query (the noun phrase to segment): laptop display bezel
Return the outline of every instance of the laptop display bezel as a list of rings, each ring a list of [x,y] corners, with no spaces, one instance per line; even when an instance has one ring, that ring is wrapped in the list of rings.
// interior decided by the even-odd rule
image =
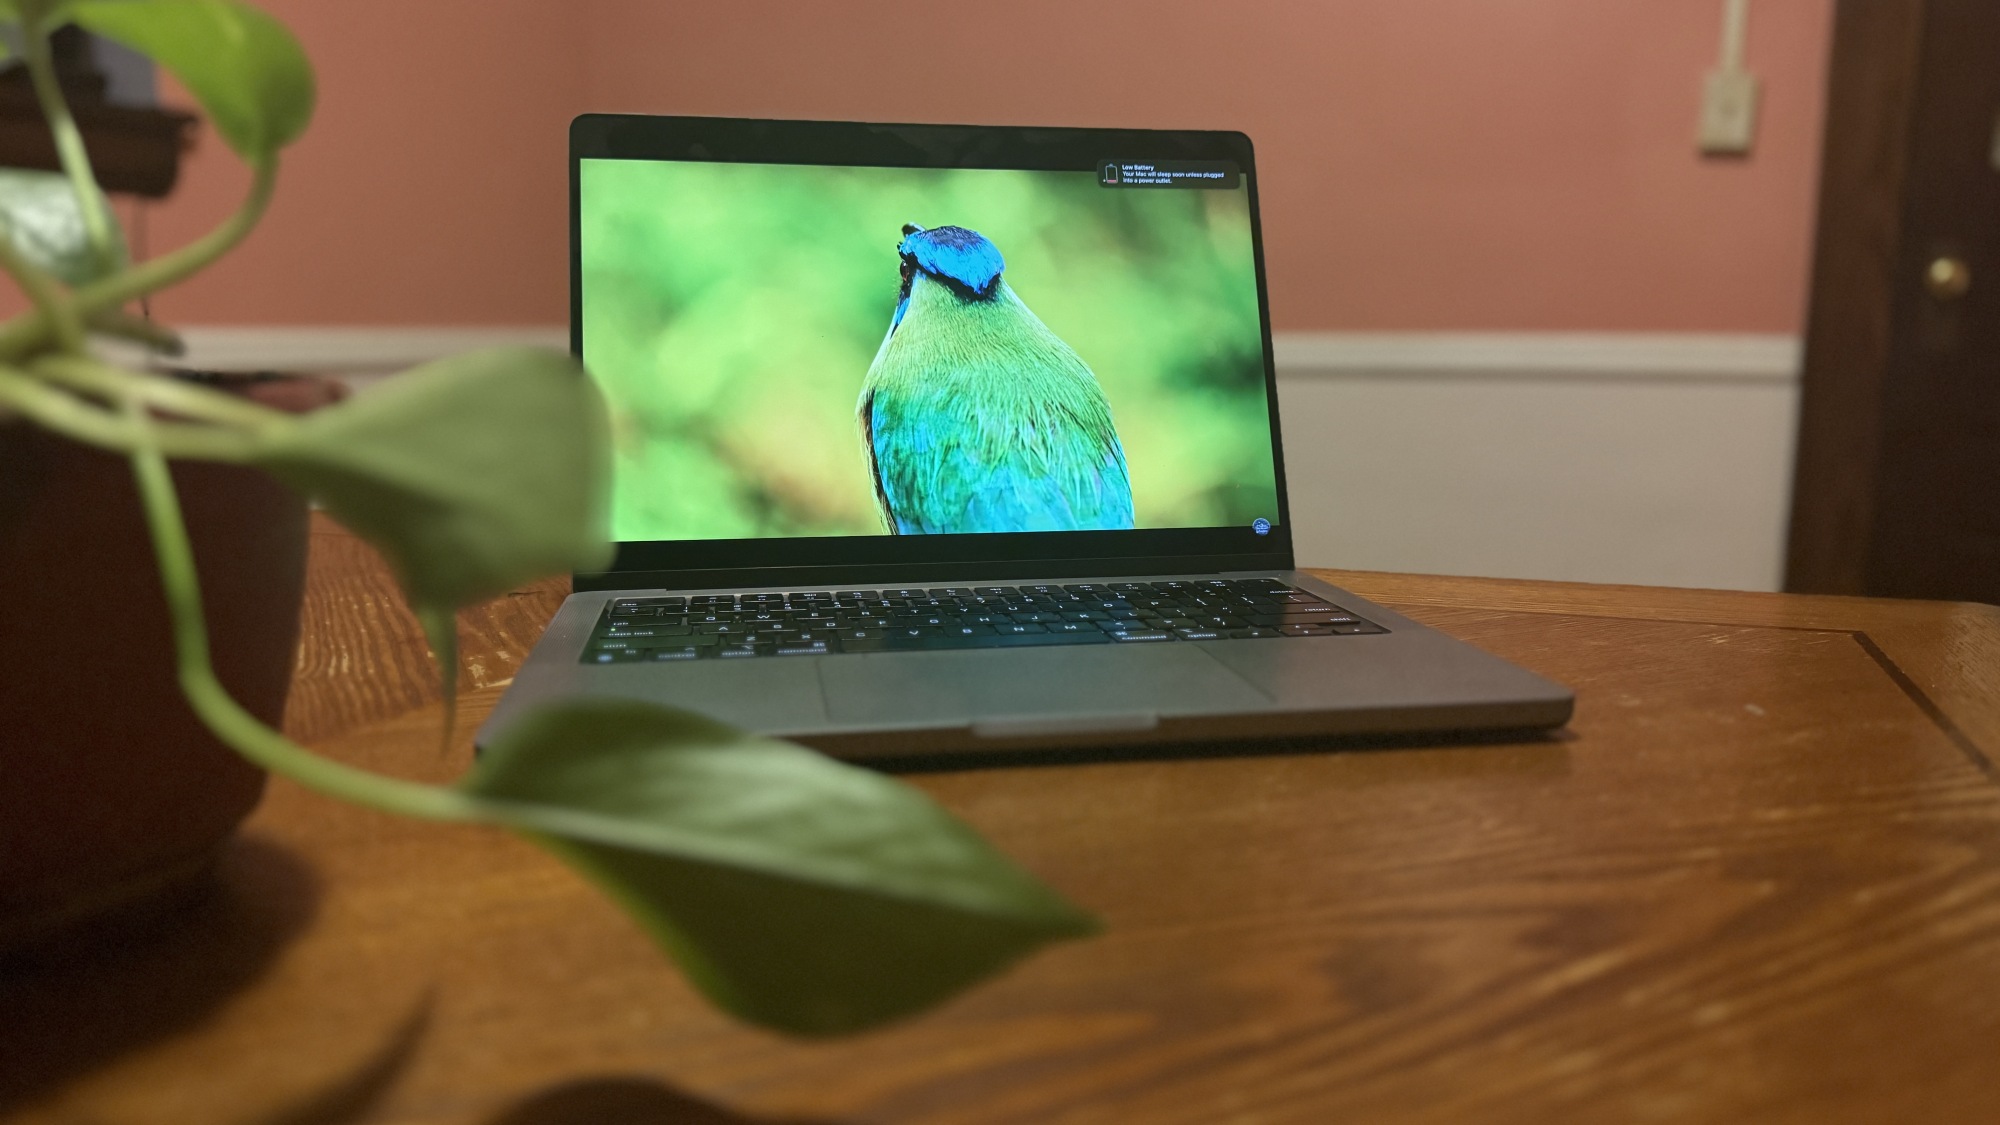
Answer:
[[[609,570],[574,575],[576,590],[893,583],[899,580],[1192,573],[1292,568],[1293,552],[1280,429],[1256,178],[1251,141],[1241,132],[892,124],[601,114],[575,117],[570,128],[570,335],[573,354],[584,356],[581,242],[581,172],[583,160],[663,160],[834,166],[1083,171],[1107,159],[1226,160],[1239,166],[1248,195],[1277,505],[1267,534],[1250,528],[1147,528],[1117,531],[994,533],[941,536],[878,535],[620,542]]]

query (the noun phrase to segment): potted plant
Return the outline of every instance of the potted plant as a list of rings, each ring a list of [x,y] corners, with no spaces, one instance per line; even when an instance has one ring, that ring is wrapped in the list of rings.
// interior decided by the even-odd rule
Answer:
[[[1094,923],[912,788],[789,744],[746,734],[686,713],[627,702],[582,699],[551,706],[521,722],[456,785],[427,785],[355,769],[298,747],[230,695],[216,675],[189,538],[169,459],[254,469],[313,501],[378,547],[394,569],[452,685],[455,610],[546,574],[603,565],[607,420],[595,388],[569,355],[534,349],[495,349],[424,365],[362,396],[306,414],[283,413],[205,387],[103,362],[90,345],[105,334],[170,348],[171,334],[126,312],[129,304],[204,269],[247,236],[273,193],[282,150],[306,128],[314,102],[314,78],[299,44],[274,18],[238,0],[1,0],[56,141],[76,209],[74,246],[14,237],[8,198],[0,191],[0,264],[33,306],[0,326],[0,415],[128,461],[171,617],[178,682],[195,716],[245,760],[324,794],[406,816],[504,826],[550,849],[622,904],[710,999],[740,1018],[796,1034],[831,1034],[864,1027],[926,1006],[1049,941],[1090,932]],[[252,185],[242,207],[203,238],[146,262],[131,263],[48,63],[46,36],[70,22],[147,54],[190,89],[221,139],[251,167]],[[5,743],[0,740],[0,785],[8,785]]]

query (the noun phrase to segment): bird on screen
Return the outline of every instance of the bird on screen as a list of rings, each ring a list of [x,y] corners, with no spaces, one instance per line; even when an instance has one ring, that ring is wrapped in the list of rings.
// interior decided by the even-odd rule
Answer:
[[[926,229],[909,223],[899,244],[901,289],[890,327],[867,374],[857,409],[861,432],[884,524],[894,534],[1108,530],[1134,527],[1133,504],[1125,457],[1105,396],[1088,365],[1028,308],[1002,277],[1004,262],[998,247],[978,232],[954,225]]]

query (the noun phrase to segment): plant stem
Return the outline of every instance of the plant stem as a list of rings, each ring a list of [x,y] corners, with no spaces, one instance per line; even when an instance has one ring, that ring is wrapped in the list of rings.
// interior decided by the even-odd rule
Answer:
[[[293,424],[289,416],[229,394],[172,378],[127,371],[81,356],[50,356],[33,363],[32,373],[96,396],[116,401],[133,394],[154,408],[193,419],[245,430],[260,437]]]
[[[179,677],[183,692],[196,714],[223,741],[251,762],[324,794],[358,804],[408,816],[446,820],[477,820],[474,803],[455,790],[378,775],[312,754],[261,723],[234,701],[213,674],[192,551],[167,464],[151,434],[152,422],[137,399],[129,399],[124,412],[138,436],[130,457],[153,542],[172,620]]]
[[[105,309],[122,307],[127,301],[163,289],[199,271],[237,245],[255,227],[268,205],[275,186],[278,164],[274,154],[252,162],[253,181],[244,202],[227,219],[199,239],[170,252],[78,289],[77,301],[86,316]]]
[[[126,340],[140,345],[156,354],[178,357],[186,353],[185,343],[175,331],[146,318],[129,314],[120,309],[98,310],[90,317],[87,327],[90,332]]]
[[[24,59],[44,115],[52,132],[61,162],[75,193],[92,250],[101,268],[109,272],[122,266],[122,254],[109,219],[109,207],[96,179],[88,151],[63,94],[54,68],[48,41],[48,31],[42,20],[22,21],[21,36]]]
[[[42,427],[79,442],[126,455],[135,447],[136,435],[128,419],[90,401],[48,385],[42,380],[15,368],[0,366],[0,407],[11,408]],[[257,442],[253,435],[215,427],[151,423],[148,430],[159,448],[172,456],[231,463],[247,462],[256,454]]]

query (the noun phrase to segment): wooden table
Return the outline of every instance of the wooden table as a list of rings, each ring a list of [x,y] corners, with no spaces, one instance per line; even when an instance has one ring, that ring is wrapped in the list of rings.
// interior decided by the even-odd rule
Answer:
[[[928,1016],[854,1040],[801,1044],[743,1028],[705,1007],[621,916],[557,864],[501,833],[402,821],[326,801],[279,781],[225,859],[219,889],[165,935],[49,972],[26,1004],[4,1013],[9,1120],[86,1123],[634,1123],[713,1122],[1219,1123],[1663,1121],[2000,1122],[2000,610],[1978,606],[1327,572],[1327,577],[1576,688],[1575,723],[1559,739],[930,774],[913,780],[1110,925],[1106,937],[1053,949]],[[292,732],[332,755],[413,776],[444,779],[465,766],[467,747],[438,748],[439,707],[417,632],[373,556],[332,525],[319,525]],[[560,598],[550,582],[466,614],[465,730],[490,706]]]

